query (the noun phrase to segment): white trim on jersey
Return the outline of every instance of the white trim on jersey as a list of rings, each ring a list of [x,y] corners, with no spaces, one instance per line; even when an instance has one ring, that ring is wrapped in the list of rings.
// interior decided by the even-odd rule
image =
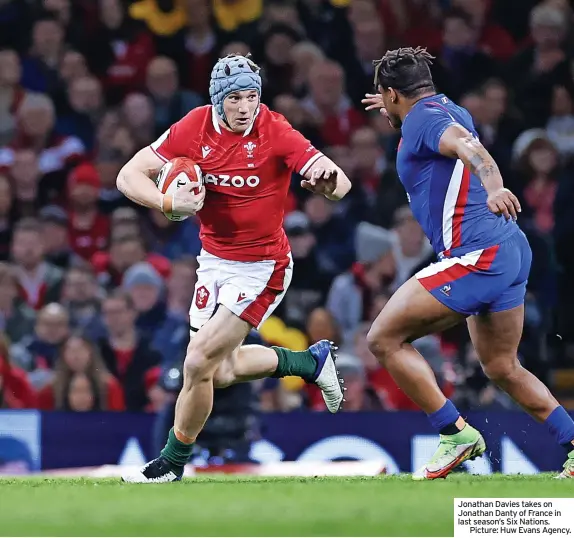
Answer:
[[[151,143],[149,147],[150,147],[155,154],[161,159],[166,162],[169,160],[159,153],[159,148],[162,144],[168,137],[170,133],[170,128],[168,128],[156,141]]]
[[[316,162],[319,158],[323,156],[323,154],[319,152],[310,158],[298,173],[303,176],[315,161]]]
[[[444,247],[445,250],[449,250],[452,246],[453,238],[453,223],[455,210],[462,182],[464,170],[464,164],[459,158],[455,165],[451,176],[446,194],[443,208],[442,231]]]
[[[476,266],[480,258],[484,251],[484,249],[480,249],[463,255],[464,256],[449,258],[445,258],[424,268],[416,273],[416,278],[419,279],[433,276],[446,270],[458,264],[465,266]]]
[[[218,134],[222,134],[221,128],[219,124],[217,113],[214,106],[212,104],[211,108],[211,112],[212,122],[214,128]]]

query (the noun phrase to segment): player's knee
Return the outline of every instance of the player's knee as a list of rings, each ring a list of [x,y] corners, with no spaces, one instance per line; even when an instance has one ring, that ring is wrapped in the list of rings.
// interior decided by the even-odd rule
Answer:
[[[213,377],[213,372],[208,355],[203,347],[193,341],[189,344],[183,367],[185,376],[193,384],[209,380]]]
[[[398,342],[396,338],[387,331],[383,329],[377,329],[372,326],[367,335],[367,344],[370,351],[383,365],[392,354],[392,350],[398,346]]]
[[[520,363],[516,357],[507,359],[494,361],[486,365],[483,365],[483,371],[490,380],[496,383],[501,383],[513,377],[521,367]]]
[[[214,388],[225,388],[235,383],[236,379],[235,373],[232,368],[228,367],[224,363],[217,369],[213,377]]]

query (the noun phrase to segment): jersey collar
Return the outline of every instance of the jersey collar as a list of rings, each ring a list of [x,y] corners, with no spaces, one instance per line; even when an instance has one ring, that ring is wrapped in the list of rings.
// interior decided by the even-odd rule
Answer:
[[[211,113],[212,123],[215,130],[218,134],[222,134],[222,130],[218,120],[217,111],[216,113],[215,107],[211,106]],[[260,112],[260,107],[258,107],[254,117],[253,121],[246,130],[243,135],[243,137],[248,136],[252,131],[256,120]]]

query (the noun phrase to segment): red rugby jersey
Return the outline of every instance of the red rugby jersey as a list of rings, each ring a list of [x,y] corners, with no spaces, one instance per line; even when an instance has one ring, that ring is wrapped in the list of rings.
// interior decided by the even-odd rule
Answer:
[[[277,260],[286,256],[290,249],[283,227],[284,209],[293,171],[304,174],[322,154],[280,114],[271,111],[262,104],[253,124],[245,133],[238,134],[227,130],[218,123],[216,114],[211,104],[193,110],[169,129],[149,147],[164,161],[183,156],[194,160],[202,170],[207,191],[204,207],[198,214],[201,225],[200,237],[205,251],[222,258],[237,261]]]

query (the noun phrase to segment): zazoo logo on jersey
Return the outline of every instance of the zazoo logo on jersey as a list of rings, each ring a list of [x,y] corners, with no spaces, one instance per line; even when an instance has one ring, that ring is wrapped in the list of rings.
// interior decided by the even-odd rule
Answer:
[[[211,183],[218,186],[242,188],[243,187],[249,187],[254,188],[260,184],[260,178],[257,176],[248,176],[247,178],[237,175],[233,176],[222,174],[218,175],[210,174],[206,174],[204,178],[205,184]]]

